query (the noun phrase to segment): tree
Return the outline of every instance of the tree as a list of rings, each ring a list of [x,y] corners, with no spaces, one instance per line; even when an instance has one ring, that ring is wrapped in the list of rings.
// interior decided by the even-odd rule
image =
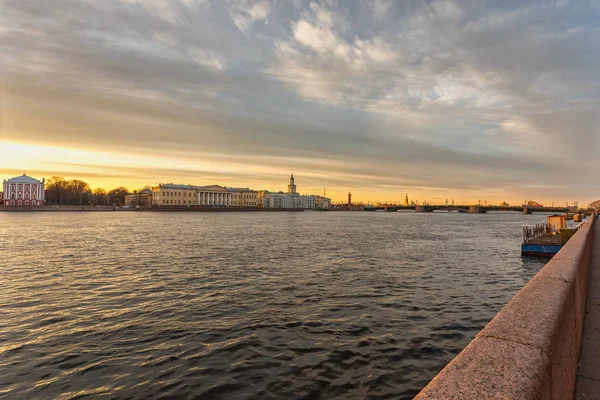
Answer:
[[[77,204],[81,205],[85,204],[89,204],[91,199],[91,190],[89,186],[86,182],[79,180],[75,179],[67,182],[67,187],[69,195],[68,204]]]
[[[63,204],[66,195],[67,181],[62,177],[57,176],[53,176],[47,180],[45,186],[45,198],[47,203],[52,204]]]
[[[68,204],[73,205],[77,204],[81,205],[90,203],[92,194],[89,186],[86,182],[76,179],[67,181],[63,177],[53,176],[46,181],[45,190],[45,196],[47,204]]]
[[[119,206],[123,205],[125,201],[125,196],[130,192],[124,187],[118,187],[108,192],[108,200],[110,204]]]
[[[93,190],[91,200],[92,204],[99,205],[107,205],[108,203],[108,198],[106,190],[105,190],[101,188],[97,188]]]

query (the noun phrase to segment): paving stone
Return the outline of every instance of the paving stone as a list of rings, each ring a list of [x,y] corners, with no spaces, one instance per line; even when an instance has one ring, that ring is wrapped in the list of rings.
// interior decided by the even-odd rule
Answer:
[[[576,391],[575,395],[574,400],[600,400],[600,393],[598,390],[599,382],[595,380],[580,376],[578,376],[576,387]]]
[[[580,353],[577,381],[575,391],[575,400],[600,400],[600,220],[595,221],[594,243],[592,247],[592,254],[588,276],[587,296],[584,319],[583,334],[583,338]]]

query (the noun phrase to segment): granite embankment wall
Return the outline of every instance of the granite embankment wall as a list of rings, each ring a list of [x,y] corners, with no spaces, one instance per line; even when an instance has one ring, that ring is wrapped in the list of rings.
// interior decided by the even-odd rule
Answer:
[[[8,206],[0,206],[0,211],[13,212],[31,212],[54,211],[58,212],[79,211],[114,211],[116,207],[110,206],[92,206],[62,205],[58,206],[54,205],[46,205],[42,206],[35,206],[37,207],[30,206],[26,207]]]
[[[594,233],[593,224],[598,223],[591,217],[574,236],[526,286],[513,297],[510,301],[458,356],[451,361],[417,396],[417,400],[434,399],[573,399],[583,326],[588,275]]]

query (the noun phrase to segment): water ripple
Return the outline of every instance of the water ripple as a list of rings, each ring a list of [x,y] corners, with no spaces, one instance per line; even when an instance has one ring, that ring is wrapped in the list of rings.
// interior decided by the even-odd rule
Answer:
[[[252,214],[114,213],[104,214],[0,213],[0,356],[0,398],[73,398],[316,399],[410,399],[449,361],[458,353],[543,264],[519,258],[519,231],[524,221],[537,222],[541,217],[507,213],[485,215],[392,213],[329,213]]]

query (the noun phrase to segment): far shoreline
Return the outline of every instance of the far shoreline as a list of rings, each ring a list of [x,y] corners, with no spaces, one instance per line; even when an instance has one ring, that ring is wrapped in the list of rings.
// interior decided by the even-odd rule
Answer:
[[[247,207],[161,207],[136,208],[126,208],[115,206],[80,206],[64,205],[60,206],[52,205],[28,207],[4,206],[0,206],[0,212],[300,212],[306,210],[301,208],[269,208]],[[310,211],[331,211],[326,209],[316,209]]]

